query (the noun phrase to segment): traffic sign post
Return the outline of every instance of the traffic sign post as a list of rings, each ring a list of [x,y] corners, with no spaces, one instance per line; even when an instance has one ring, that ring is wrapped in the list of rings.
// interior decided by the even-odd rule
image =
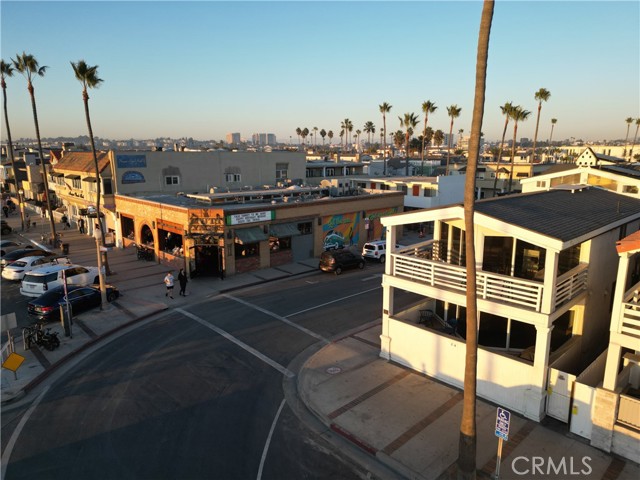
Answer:
[[[510,426],[510,411],[498,406],[497,411],[495,429],[495,435],[499,438],[497,455],[496,470],[494,478],[498,480],[499,478],[501,462],[503,441],[508,441],[509,430]]]

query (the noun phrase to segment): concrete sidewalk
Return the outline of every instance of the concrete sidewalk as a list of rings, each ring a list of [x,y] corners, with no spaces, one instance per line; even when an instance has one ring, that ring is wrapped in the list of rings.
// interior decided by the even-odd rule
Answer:
[[[353,456],[361,463],[378,462],[397,474],[397,478],[427,479],[450,478],[456,460],[462,404],[462,392],[416,372],[379,358],[381,323],[374,322],[357,332],[353,332],[300,359],[301,365],[295,379],[297,394],[308,410],[330,430],[343,451],[355,450],[360,453]],[[220,279],[206,278],[190,280],[187,289],[188,297],[166,298],[162,280],[168,268],[156,263],[137,260],[135,248],[110,250],[109,260],[113,273],[107,280],[120,288],[124,296],[102,311],[97,310],[80,315],[75,322],[72,338],[65,337],[59,325],[52,327],[60,332],[62,346],[53,352],[34,349],[25,352],[19,344],[16,352],[25,356],[25,362],[18,371],[18,379],[8,370],[2,369],[2,404],[11,401],[27,392],[64,362],[83,350],[134,323],[175,306],[183,306],[215,294],[317,270],[317,259]],[[507,479],[541,478],[640,479],[640,466],[590,447],[585,440],[570,434],[566,425],[547,420],[539,424],[512,414],[509,442],[504,444],[500,478]],[[498,440],[494,433],[496,406],[479,400],[477,412],[477,463],[480,477],[488,478],[494,474]],[[93,266],[96,252],[93,239],[74,230],[62,230],[63,242],[69,243],[72,261]],[[43,219],[37,218],[37,229],[21,233],[22,238],[39,243],[41,230],[46,231]],[[555,467],[565,462],[565,469],[545,475],[551,457]],[[533,457],[543,458],[542,470],[532,471]],[[19,226],[19,218],[9,218],[11,226]]]

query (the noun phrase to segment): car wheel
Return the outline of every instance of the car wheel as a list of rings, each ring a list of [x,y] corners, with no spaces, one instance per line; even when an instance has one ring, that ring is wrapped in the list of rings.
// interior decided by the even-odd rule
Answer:
[[[385,261],[385,255],[381,255],[379,261],[381,262],[379,263],[384,263]]]
[[[342,273],[342,269],[341,267],[337,267],[335,270],[335,274],[338,275],[340,275]]]
[[[362,261],[358,263],[358,267],[359,269],[363,269],[364,267],[364,261]]]
[[[115,293],[114,292],[110,292],[107,296],[107,297],[108,302],[113,302],[117,297]]]

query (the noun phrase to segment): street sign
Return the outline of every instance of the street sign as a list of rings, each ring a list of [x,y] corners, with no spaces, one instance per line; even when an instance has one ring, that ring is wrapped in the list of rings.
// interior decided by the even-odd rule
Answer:
[[[498,407],[497,410],[495,430],[495,435],[504,440],[508,441],[509,430],[510,424],[510,412],[502,407]]]
[[[11,353],[7,358],[2,365],[3,368],[13,371],[15,373],[26,358],[16,353]]]

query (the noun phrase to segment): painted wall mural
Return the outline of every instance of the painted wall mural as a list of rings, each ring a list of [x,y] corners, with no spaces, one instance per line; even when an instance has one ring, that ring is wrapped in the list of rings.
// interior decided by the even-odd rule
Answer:
[[[386,236],[386,232],[381,223],[380,218],[398,213],[398,207],[393,207],[393,208],[374,210],[366,212],[365,223],[365,228],[367,237],[366,241],[379,240],[384,240]]]
[[[359,224],[361,215],[358,211],[357,213],[335,215],[327,217],[323,217],[323,223],[322,228],[324,237],[323,240],[323,250],[329,250],[336,249],[358,244],[359,240]]]

